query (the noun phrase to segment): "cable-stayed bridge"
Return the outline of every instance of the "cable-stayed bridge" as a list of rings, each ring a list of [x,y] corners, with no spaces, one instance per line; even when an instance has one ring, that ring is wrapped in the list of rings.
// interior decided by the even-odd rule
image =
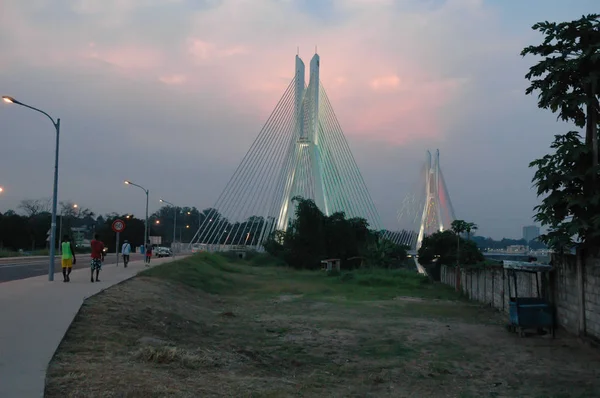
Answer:
[[[420,248],[424,237],[438,231],[448,230],[455,218],[454,211],[440,164],[440,155],[438,149],[433,157],[429,150],[420,172],[418,181],[413,189],[411,189],[402,202],[398,214],[398,224],[401,232],[390,232],[389,238],[396,243],[405,245],[416,251]]]
[[[325,215],[343,211],[348,218],[359,217],[366,219],[372,229],[382,230],[381,221],[323,86],[319,79],[320,57],[315,53],[310,63],[310,73],[308,86],[305,81],[305,65],[300,57],[296,55],[295,74],[277,105],[214,205],[212,209],[206,210],[192,244],[203,244],[209,246],[255,246],[259,248],[274,230],[287,230],[296,209],[292,198],[299,196],[312,199]]]
[[[294,198],[299,196],[313,200],[326,216],[342,211],[349,218],[358,217],[366,219],[372,229],[383,232],[383,237],[396,243],[409,246],[411,250],[418,250],[424,237],[436,231],[448,229],[455,216],[439,163],[439,150],[433,158],[429,151],[418,184],[404,200],[398,213],[399,231],[383,230],[382,223],[320,79],[320,57],[316,53],[311,60],[309,82],[305,83],[305,65],[300,57],[296,56],[294,76],[275,108],[212,208],[203,211],[199,228],[190,244],[192,248],[202,246],[207,250],[228,250],[234,247],[262,249],[262,243],[276,230],[286,231],[294,216],[295,210]]]

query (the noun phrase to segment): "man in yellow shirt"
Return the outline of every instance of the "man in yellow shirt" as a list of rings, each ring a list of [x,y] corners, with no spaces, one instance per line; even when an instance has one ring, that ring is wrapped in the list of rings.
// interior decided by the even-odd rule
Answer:
[[[63,278],[64,278],[63,282],[70,282],[70,274],[72,270],[72,266],[76,263],[75,252],[72,243],[69,239],[69,235],[64,235],[63,240],[61,245],[62,257],[62,268]]]

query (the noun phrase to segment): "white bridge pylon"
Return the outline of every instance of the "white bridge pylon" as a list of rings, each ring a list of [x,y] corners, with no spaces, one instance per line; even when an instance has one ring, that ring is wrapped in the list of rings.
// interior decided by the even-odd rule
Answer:
[[[419,179],[417,187],[410,192],[404,200],[398,214],[398,218],[401,229],[401,233],[392,233],[392,236],[398,235],[394,241],[408,246],[413,250],[418,251],[425,237],[439,231],[449,230],[455,218],[454,211],[440,165],[440,157],[438,149],[433,157],[429,150]]]
[[[298,196],[313,200],[319,209],[328,216],[337,212],[344,212],[348,218],[360,217],[368,221],[371,229],[382,230],[379,216],[319,77],[320,67],[320,56],[316,53],[311,60],[309,83],[305,83],[305,65],[300,57],[296,56],[294,77],[256,139],[212,208],[203,212],[200,227],[191,243],[223,246],[232,245],[260,246],[275,230],[285,231],[294,217],[295,209],[294,198]]]

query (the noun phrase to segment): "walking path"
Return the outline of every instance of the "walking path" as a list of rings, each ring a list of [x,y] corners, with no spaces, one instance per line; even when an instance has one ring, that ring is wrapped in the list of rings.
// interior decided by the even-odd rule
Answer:
[[[0,283],[0,398],[34,398],[43,397],[44,393],[46,369],[57,348],[85,299],[94,295],[109,287],[132,277],[146,268],[142,261],[134,261],[126,268],[112,264],[104,266],[100,274],[100,283],[90,283],[90,268],[72,270],[70,283],[63,283],[61,274],[57,274],[54,282],[49,282],[47,275],[8,282]],[[172,258],[152,259],[152,266],[172,261]]]

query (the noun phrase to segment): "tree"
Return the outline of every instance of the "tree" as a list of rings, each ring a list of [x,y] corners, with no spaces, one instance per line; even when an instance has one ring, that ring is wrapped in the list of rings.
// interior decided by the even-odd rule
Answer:
[[[471,238],[471,233],[473,230],[473,232],[477,230],[478,228],[478,227],[475,223],[469,222],[468,221],[465,225],[465,231],[467,234],[467,240],[470,240]]]
[[[593,166],[598,167],[598,150],[597,131],[600,109],[598,105],[600,66],[600,14],[591,14],[570,22],[538,22],[531,28],[545,35],[543,44],[527,47],[521,52],[521,56],[530,55],[545,57],[531,68],[525,77],[532,83],[526,90],[526,95],[539,90],[538,107],[546,109],[550,108],[554,114],[558,111],[558,118],[575,123],[579,127],[586,127],[585,143],[593,155]]]
[[[451,226],[452,232],[453,230],[456,235],[457,243],[456,258],[456,262],[458,268],[459,265],[460,257],[459,253],[460,251],[460,234],[465,232],[467,229],[468,223],[463,220],[456,220],[452,221]]]
[[[556,135],[551,147],[555,152],[532,162],[529,166],[538,168],[533,179],[538,196],[545,196],[540,205],[535,207],[536,212],[535,220],[548,227],[548,232],[540,236],[541,240],[557,251],[567,250],[579,243],[595,245],[600,242],[600,191],[591,192],[585,189],[585,184],[597,171],[589,166],[590,162],[583,161],[590,158],[591,151],[581,140],[579,133],[573,131],[563,135]]]
[[[112,229],[112,223],[117,219],[123,219],[126,223],[126,227],[124,231],[120,233],[120,240],[121,244],[126,238],[133,248],[143,245],[144,235],[144,220],[138,219],[132,216],[126,219],[125,215],[114,214],[110,217],[107,216],[104,220],[102,224],[96,226],[96,232],[107,247],[109,251],[113,252],[116,248],[116,234]],[[99,222],[103,220],[103,217],[98,217]]]
[[[264,248],[270,253],[281,258],[289,265],[296,268],[304,268],[315,269],[320,266],[320,261],[326,258],[339,258],[344,262],[353,257],[365,257],[370,266],[388,266],[395,260],[404,259],[406,255],[406,249],[383,240],[374,232],[369,230],[368,222],[361,218],[353,218],[347,219],[343,212],[338,212],[326,217],[312,200],[299,197],[295,197],[291,200],[296,204],[295,217],[286,231],[274,231],[264,244]]]
[[[457,258],[461,259],[460,263],[466,265],[471,265],[476,264],[484,259],[483,255],[476,245],[474,241],[468,241],[462,238],[453,231],[440,231],[428,236],[424,238],[421,247],[418,252],[419,260],[420,264],[431,264],[435,261],[440,264],[449,265],[458,264]],[[455,249],[457,235],[460,242],[460,254]]]
[[[363,256],[365,260],[366,265],[373,267],[381,267],[390,268],[395,265],[398,266],[406,260],[408,248],[406,246],[398,245],[387,239],[380,239],[375,240],[366,246]]]
[[[27,199],[26,200],[22,200],[18,206],[18,208],[24,211],[27,217],[32,217],[36,216],[41,213],[45,213],[50,212],[51,208],[51,199]]]
[[[561,23],[540,22],[532,27],[546,35],[542,44],[525,48],[520,54],[542,56],[542,60],[532,67],[526,77],[531,83],[526,92],[539,91],[538,106],[558,113],[558,118],[572,122],[579,127],[585,127],[585,139],[583,143],[578,132],[572,131],[562,135],[556,135],[551,147],[555,152],[529,164],[537,169],[533,181],[539,196],[546,196],[536,209],[535,219],[549,228],[549,232],[540,237],[541,241],[560,251],[580,244],[584,247],[596,247],[600,240],[600,220],[598,216],[600,208],[600,193],[598,189],[598,147],[597,132],[600,110],[599,106],[600,36],[600,15],[591,14],[574,21]]]
[[[79,207],[74,204],[76,203],[69,201],[60,201],[59,204],[59,214],[64,216],[67,217],[75,217],[79,215],[80,211]]]

